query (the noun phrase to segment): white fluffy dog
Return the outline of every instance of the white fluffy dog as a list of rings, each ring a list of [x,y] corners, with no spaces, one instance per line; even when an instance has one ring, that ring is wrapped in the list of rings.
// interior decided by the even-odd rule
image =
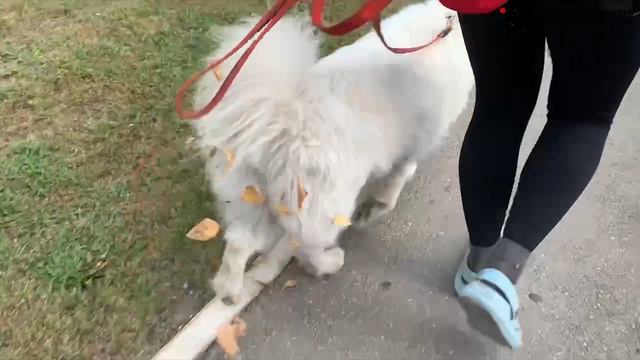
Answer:
[[[211,186],[224,221],[226,245],[221,267],[212,283],[217,296],[237,301],[241,291],[246,263],[253,254],[260,253],[267,270],[254,275],[259,282],[268,283],[277,276],[277,261],[287,261],[292,254],[313,275],[320,276],[338,271],[344,263],[344,252],[337,244],[338,237],[350,217],[358,225],[392,210],[404,185],[415,172],[418,161],[434,151],[445,136],[449,126],[463,111],[473,85],[473,77],[462,36],[454,12],[444,7],[436,0],[406,7],[382,22],[382,29],[389,42],[395,46],[411,46],[427,42],[447,27],[447,21],[453,19],[453,30],[444,38],[424,50],[399,56],[385,49],[373,32],[319,60],[320,39],[306,19],[290,16],[278,23],[259,45],[221,103],[212,113],[193,123],[198,135],[198,142],[206,157]],[[240,24],[224,28],[220,34],[221,46],[211,58],[217,58],[235,45],[257,19],[250,19]],[[194,106],[203,106],[221,85],[211,73],[199,83]],[[251,203],[241,200],[246,187],[255,187],[265,200]],[[221,66],[220,72],[227,75],[237,56]]]

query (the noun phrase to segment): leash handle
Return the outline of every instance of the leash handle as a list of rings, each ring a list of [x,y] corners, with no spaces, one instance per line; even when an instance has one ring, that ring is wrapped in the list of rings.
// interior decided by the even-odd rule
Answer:
[[[224,97],[232,84],[251,54],[263,38],[295,5],[304,0],[278,0],[242,39],[237,45],[221,58],[211,63],[206,67],[192,75],[177,91],[175,102],[176,111],[179,117],[184,120],[196,120],[212,111]],[[451,25],[428,43],[423,45],[407,48],[398,48],[389,46],[382,33],[380,23],[380,13],[394,0],[367,0],[356,13],[336,24],[328,26],[323,24],[325,5],[325,0],[311,0],[311,12],[312,24],[322,31],[330,35],[339,36],[347,34],[359,28],[368,23],[372,24],[378,36],[386,48],[397,54],[405,54],[423,49],[431,45],[448,34],[451,29]],[[213,70],[233,55],[251,40],[257,36],[240,57],[229,73],[212,99],[201,109],[194,111],[186,110],[183,105],[189,89],[208,72]]]

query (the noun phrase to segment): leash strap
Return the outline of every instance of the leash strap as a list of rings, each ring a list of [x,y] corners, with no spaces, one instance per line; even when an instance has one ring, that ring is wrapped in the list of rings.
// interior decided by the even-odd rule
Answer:
[[[386,41],[381,30],[380,19],[379,17],[372,22],[374,29],[384,46],[392,52],[398,54],[404,54],[413,52],[421,50],[430,46],[437,42],[448,35],[452,29],[453,18],[449,17],[447,20],[447,27],[437,35],[429,42],[425,44],[418,46],[406,48],[391,47]]]
[[[225,95],[236,77],[257,45],[267,33],[299,0],[278,0],[276,4],[261,18],[240,42],[223,57],[213,62],[200,71],[192,75],[178,90],[175,103],[176,111],[181,119],[188,120],[196,120],[207,114],[215,108]],[[184,100],[189,90],[195,82],[201,78],[208,72],[213,70],[234,54],[252,39],[258,33],[257,37],[249,46],[241,56],[221,85],[214,97],[201,109],[194,111],[189,111],[184,109]]]
[[[331,26],[327,26],[323,24],[325,4],[325,0],[312,0],[311,5],[311,12],[312,24],[322,31],[333,36],[340,36],[345,35],[353,31],[370,22],[380,21],[380,13],[394,0],[368,0],[356,13],[337,24]]]
[[[237,76],[253,51],[268,32],[298,3],[305,0],[278,0],[242,39],[237,45],[221,58],[211,63],[206,67],[193,75],[178,89],[175,101],[176,112],[182,120],[196,120],[209,113],[215,108],[224,97]],[[391,47],[386,41],[382,33],[380,23],[380,13],[394,0],[367,0],[357,12],[346,19],[334,25],[327,26],[323,24],[325,0],[311,0],[311,10],[312,24],[325,33],[335,36],[341,36],[349,33],[368,23],[372,24],[378,36],[386,48],[397,54],[405,54],[423,49],[433,44],[447,35],[451,29],[451,21],[449,21],[447,28],[426,44],[414,47],[406,48]],[[255,38],[241,56],[223,81],[219,89],[210,101],[202,108],[196,111],[186,110],[184,106],[184,101],[189,90],[193,85],[208,72],[215,69],[254,38]]]

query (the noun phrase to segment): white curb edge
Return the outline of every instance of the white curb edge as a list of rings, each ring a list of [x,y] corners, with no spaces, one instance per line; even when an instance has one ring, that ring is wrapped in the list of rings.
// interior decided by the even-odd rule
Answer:
[[[219,327],[229,322],[245,308],[250,303],[258,296],[265,286],[253,278],[250,273],[254,271],[258,272],[261,262],[256,261],[254,269],[246,274],[240,300],[236,305],[225,305],[222,300],[216,297],[207,304],[179,331],[177,335],[155,354],[152,360],[195,360],[211,345],[216,338],[216,332]],[[278,264],[279,268],[278,275],[284,270],[290,259],[290,256],[287,261],[283,261]]]

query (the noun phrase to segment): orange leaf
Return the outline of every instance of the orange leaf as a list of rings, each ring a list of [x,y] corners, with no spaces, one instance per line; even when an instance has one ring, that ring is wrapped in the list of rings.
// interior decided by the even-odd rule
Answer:
[[[241,337],[246,336],[247,329],[247,325],[245,321],[236,315],[232,321],[236,329],[236,334]]]
[[[291,280],[287,280],[283,286],[283,290],[285,288],[295,288],[297,285],[297,281],[293,279],[289,279]]]
[[[263,204],[265,200],[264,196],[260,193],[260,191],[253,186],[247,186],[244,191],[242,195],[241,200],[245,202],[252,205],[258,205]]]
[[[215,77],[218,81],[222,81],[224,79],[224,75],[223,77],[221,70],[218,65],[217,67],[213,68],[213,72]]]
[[[298,209],[302,209],[304,204],[304,202],[308,194],[308,193],[304,187],[302,180],[299,176],[298,178],[297,190],[298,204]]]
[[[339,226],[346,227],[351,225],[351,221],[349,218],[349,217],[342,215],[337,215],[333,220],[333,222],[334,224]]]
[[[216,341],[225,353],[228,356],[232,357],[236,356],[239,352],[238,337],[245,336],[247,327],[246,323],[240,318],[236,316],[230,323],[222,326],[218,329]]]
[[[277,206],[276,210],[279,214],[284,216],[288,216],[292,214],[291,210],[287,207],[283,205],[278,205],[280,206]]]
[[[227,170],[229,170],[234,167],[235,163],[236,157],[234,152],[228,149],[226,149],[224,150],[227,162]]]
[[[212,239],[216,237],[220,229],[219,224],[213,220],[208,218],[205,218],[199,223],[190,230],[186,235],[186,237],[192,240],[201,241],[207,241]]]

